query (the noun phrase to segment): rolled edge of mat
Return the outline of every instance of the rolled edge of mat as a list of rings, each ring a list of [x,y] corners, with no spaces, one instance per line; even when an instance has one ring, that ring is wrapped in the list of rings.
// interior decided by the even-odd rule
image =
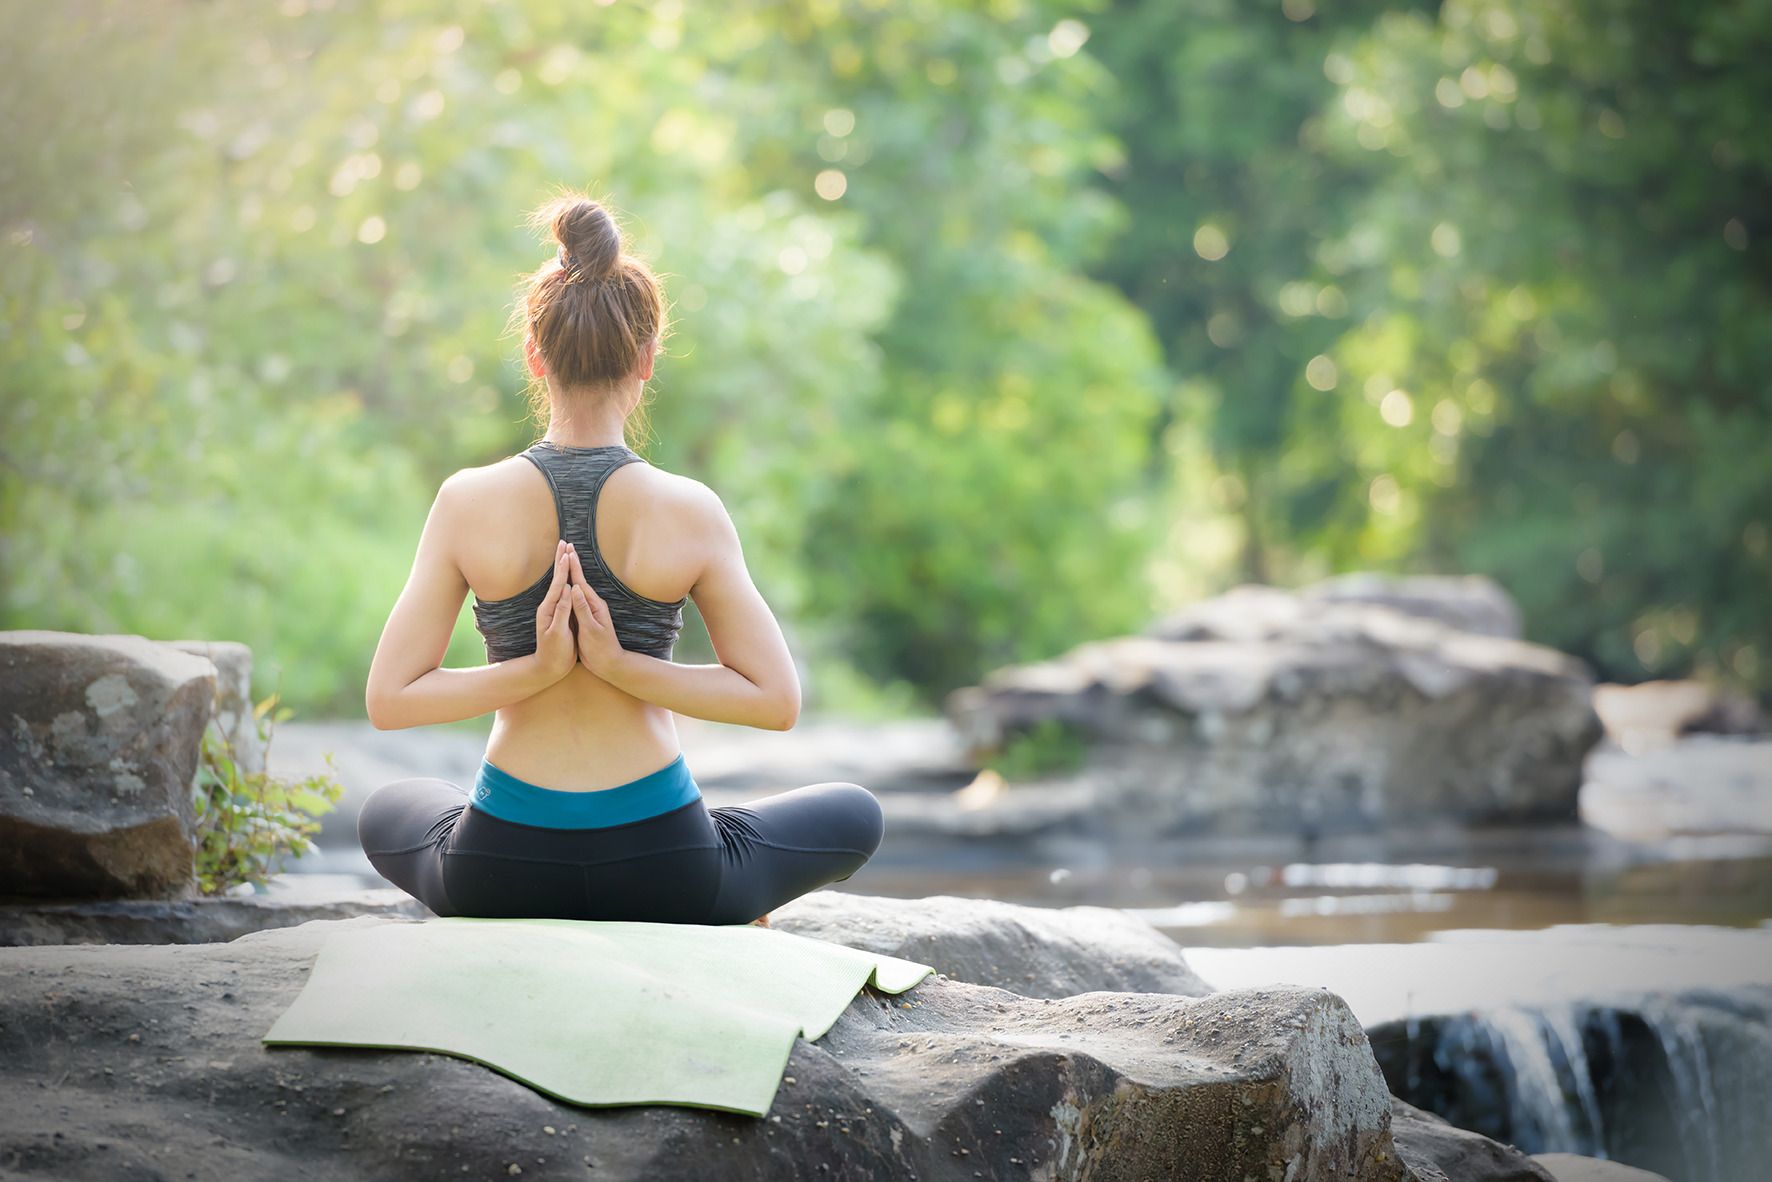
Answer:
[[[868,982],[883,992],[894,994],[903,993],[919,983],[935,971],[932,966],[876,953],[876,961]]]

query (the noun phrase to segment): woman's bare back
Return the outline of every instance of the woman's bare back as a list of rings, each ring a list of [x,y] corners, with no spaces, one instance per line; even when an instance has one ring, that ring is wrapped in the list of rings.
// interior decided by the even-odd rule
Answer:
[[[558,790],[594,790],[622,784],[664,767],[681,752],[673,712],[622,692],[580,665],[554,685],[497,711],[485,756],[492,764],[524,780]],[[635,593],[667,603],[690,594],[703,561],[692,516],[695,482],[644,463],[629,462],[608,475],[597,502],[596,543],[610,572]],[[459,475],[471,485],[470,507],[450,540],[462,574],[476,597],[488,602],[517,595],[550,568],[560,534],[554,497],[540,469],[519,455]],[[610,612],[619,613],[626,605],[612,600]]]

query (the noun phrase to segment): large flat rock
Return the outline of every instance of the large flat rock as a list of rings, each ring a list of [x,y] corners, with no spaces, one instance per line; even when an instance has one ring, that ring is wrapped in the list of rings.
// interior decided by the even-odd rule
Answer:
[[[1307,602],[1374,604],[1443,623],[1463,631],[1517,639],[1522,635],[1522,616],[1517,604],[1499,583],[1484,576],[1403,576],[1372,572],[1356,572],[1328,579],[1301,589],[1300,598]]]
[[[898,899],[821,890],[792,901],[771,913],[772,928],[931,965],[952,979],[1002,988],[1029,997],[1055,998],[1091,991],[1130,991],[1202,996],[1211,990],[1189,967],[1182,949],[1147,922],[1118,909],[1090,906],[1041,908],[950,896]]]
[[[430,1179],[440,1177],[640,1178],[1193,1179],[1405,1179],[1391,1138],[1391,1103],[1358,1022],[1334,994],[1305,988],[1239,990],[1203,997],[1100,991],[1043,1000],[936,975],[897,997],[865,988],[823,1039],[796,1043],[772,1112],[762,1119],[670,1105],[575,1109],[473,1063],[415,1052],[264,1047],[258,1040],[298,991],[331,922],[315,922],[216,945],[0,949],[0,1158],[11,1177],[73,1179],[134,1177]]]
[[[1071,736],[1083,759],[1080,769],[1032,775],[1021,785],[1053,794],[1069,784],[1085,785],[1095,800],[1090,810],[1070,808],[1064,821],[1108,837],[1201,834],[1304,833],[1319,835],[1438,824],[1481,826],[1575,820],[1584,757],[1601,735],[1587,668],[1575,658],[1519,640],[1463,630],[1382,604],[1300,596],[1270,588],[1244,588],[1152,626],[1147,634],[1086,643],[1053,660],[1002,669],[949,697],[948,712],[973,749],[986,754],[1053,728]],[[1003,804],[980,812],[1022,813]]]
[[[191,796],[203,732],[211,716],[218,674],[212,661],[138,636],[23,631],[0,633],[0,810],[0,896],[107,898],[174,895],[187,890],[193,876],[194,817]]]

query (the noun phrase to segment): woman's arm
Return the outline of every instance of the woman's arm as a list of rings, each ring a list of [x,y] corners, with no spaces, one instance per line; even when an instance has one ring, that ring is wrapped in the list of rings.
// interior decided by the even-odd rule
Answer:
[[[441,486],[425,524],[409,578],[390,614],[372,660],[364,697],[369,719],[377,729],[398,729],[477,717],[530,696],[562,679],[575,665],[570,624],[566,548],[563,540],[557,545],[554,579],[538,613],[538,644],[536,653],[474,668],[440,668],[456,620],[469,587],[449,546],[459,509],[460,483],[454,476]]]
[[[691,512],[698,546],[708,559],[690,592],[707,627],[719,664],[685,665],[621,648],[604,603],[587,582],[575,551],[570,555],[573,605],[578,621],[579,660],[595,674],[632,696],[688,716],[773,730],[789,730],[798,718],[802,698],[797,674],[780,627],[749,575],[735,527],[718,496],[704,486]]]

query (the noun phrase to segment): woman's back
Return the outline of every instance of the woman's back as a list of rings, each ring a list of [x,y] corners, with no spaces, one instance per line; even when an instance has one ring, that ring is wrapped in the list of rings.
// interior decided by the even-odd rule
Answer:
[[[491,663],[535,652],[535,614],[551,580],[556,542],[562,537],[576,546],[586,577],[606,604],[622,647],[669,660],[681,627],[682,613],[700,564],[684,488],[695,483],[653,467],[625,445],[574,447],[543,440],[506,461],[462,474],[474,482],[471,513],[456,544],[461,568],[474,594],[473,613]],[[619,690],[580,665],[555,685],[497,711],[486,758],[520,778],[569,790],[599,789],[627,782],[666,764],[681,751],[672,713]]]
[[[609,211],[584,196],[567,195],[536,211],[556,245],[555,256],[528,277],[512,319],[523,328],[525,356],[547,406],[545,438],[519,455],[444,480],[370,667],[364,701],[371,722],[382,730],[447,722],[497,712],[473,789],[428,776],[384,783],[363,804],[358,839],[376,869],[439,914],[715,924],[766,922],[769,907],[849,876],[872,856],[884,830],[880,803],[861,785],[826,780],[739,805],[708,808],[680,750],[673,714],[783,731],[799,718],[800,682],[782,630],[749,574],[736,527],[719,498],[701,482],[657,470],[625,445],[665,330],[662,289],[644,261],[627,254]],[[489,661],[472,669],[442,666],[462,605],[470,592]],[[671,659],[684,605],[692,594],[717,660],[712,664],[682,664]]]

